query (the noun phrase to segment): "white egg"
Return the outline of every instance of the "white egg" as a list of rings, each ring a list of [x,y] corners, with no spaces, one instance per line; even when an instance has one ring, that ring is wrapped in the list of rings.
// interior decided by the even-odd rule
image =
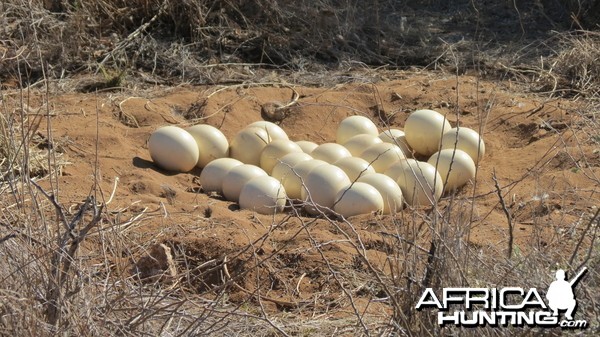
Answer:
[[[284,187],[289,198],[299,200],[302,198],[303,183],[306,183],[306,178],[312,169],[324,165],[328,165],[328,163],[321,160],[310,159],[312,160],[302,161],[295,165],[293,167],[290,174],[287,174],[284,179],[281,180]]]
[[[266,131],[270,137],[270,138],[274,140],[279,139],[283,139],[287,140],[289,139],[287,134],[286,133],[282,128],[275,124],[271,122],[265,121],[259,121],[251,123],[246,127],[248,128],[253,127],[257,127],[262,129]]]
[[[362,134],[351,137],[342,145],[347,148],[351,155],[357,157],[369,147],[375,144],[382,143],[382,141],[379,137],[369,134]]]
[[[385,130],[379,134],[378,138],[379,138],[384,142],[390,143],[394,143],[395,139],[398,137],[404,136],[405,135],[404,131],[403,131],[399,129],[387,129]]]
[[[409,205],[416,206],[430,206],[441,197],[443,190],[443,182],[441,177],[435,167],[426,162],[422,162],[410,159],[403,161],[404,167],[403,173],[399,175],[397,182],[401,189],[405,200]]]
[[[374,173],[376,172],[368,162],[361,158],[355,157],[344,157],[332,164],[342,169],[349,177],[350,181],[354,181],[361,176]]]
[[[272,140],[264,129],[257,127],[248,127],[237,133],[231,143],[230,150],[230,156],[246,164],[251,164],[256,166],[260,166],[260,156],[263,150]]]
[[[193,169],[197,164],[199,156],[198,146],[193,136],[183,129],[175,126],[166,126],[158,129],[152,133],[148,141],[148,148],[152,159],[157,165],[166,170],[171,171],[187,172]]]
[[[301,189],[301,197],[305,203],[305,209],[309,214],[316,215],[320,213],[330,213],[333,208],[338,192],[351,184],[350,180],[343,170],[333,165],[328,164],[315,167],[310,171],[305,180],[305,188]]]
[[[444,190],[449,191],[454,190],[464,185],[470,180],[475,178],[476,168],[475,164],[471,157],[465,152],[461,150],[445,149],[435,153],[429,158],[428,163],[436,167],[444,183]]]
[[[432,110],[417,110],[410,114],[406,121],[404,129],[406,140],[412,149],[418,153],[424,155],[429,156],[439,150],[440,143],[443,134],[451,129],[450,123],[445,119],[444,115]]]
[[[223,195],[227,200],[232,201],[238,201],[239,199],[240,193],[244,185],[251,179],[257,177],[264,176],[268,176],[264,170],[257,166],[248,164],[244,164],[239,166],[233,167],[227,174],[224,178],[222,187]]]
[[[315,159],[319,159],[331,164],[342,158],[348,157],[352,156],[350,152],[343,146],[339,144],[333,143],[325,143],[320,145],[311,152],[311,156]]]
[[[229,156],[229,144],[227,139],[220,130],[210,125],[203,124],[201,125],[195,125],[186,129],[186,131],[192,135],[196,142],[199,150],[199,159],[196,166],[202,168],[215,159],[227,157]]]
[[[296,141],[296,144],[298,144],[304,153],[311,154],[311,153],[318,145],[319,144],[309,141],[302,140],[300,141]]]
[[[485,144],[478,132],[469,128],[463,127],[451,129],[443,135],[441,149],[459,149],[466,152],[473,160],[476,164],[483,159],[485,152]]]
[[[243,163],[235,159],[231,158],[220,158],[212,161],[203,168],[200,177],[200,181],[202,188],[205,193],[213,192],[217,192],[222,195],[222,187],[224,178],[231,169],[237,166],[243,165]]]
[[[281,139],[276,139],[267,145],[263,150],[261,154],[260,161],[260,167],[264,169],[268,174],[271,174],[273,167],[277,164],[279,159],[285,155],[294,152],[299,153],[303,153],[301,148],[295,143],[293,141]]]
[[[403,197],[401,189],[394,179],[380,173],[373,173],[375,174],[366,175],[359,178],[358,182],[366,183],[376,188],[381,195],[384,203],[383,214],[394,214],[403,208]]]
[[[284,188],[278,180],[272,177],[266,176],[259,176],[251,179],[245,184],[240,192],[239,203],[241,209],[249,209],[261,214],[272,214],[282,212],[286,203],[286,193]]]
[[[375,136],[379,133],[376,126],[369,118],[362,116],[351,116],[346,118],[339,124],[336,135],[336,142],[339,144],[343,144],[352,137],[359,134],[370,134]]]
[[[377,173],[382,173],[386,171],[391,165],[405,158],[405,156],[401,149],[397,146],[393,144],[389,143],[379,143],[371,146],[361,153],[360,157],[370,163]]]
[[[379,134],[379,138],[384,142],[394,144],[400,147],[404,154],[408,157],[412,156],[412,150],[406,141],[405,132],[401,130],[397,129],[388,129]]]
[[[382,212],[384,207],[384,201],[380,193],[372,186],[368,184],[359,182],[355,182],[350,186],[339,191],[335,199],[334,211],[346,218],[352,216],[362,214],[369,214],[373,212]]]
[[[277,179],[281,182],[285,180],[289,174],[293,174],[292,170],[295,165],[301,162],[313,159],[311,156],[305,153],[298,153],[294,152],[286,155],[279,159],[278,163],[274,167],[271,173],[271,176]]]
[[[406,163],[404,162],[407,160],[400,160],[389,167],[382,173],[389,177],[395,181],[398,179],[399,175],[403,173],[405,168]],[[412,160],[414,159],[409,159]]]

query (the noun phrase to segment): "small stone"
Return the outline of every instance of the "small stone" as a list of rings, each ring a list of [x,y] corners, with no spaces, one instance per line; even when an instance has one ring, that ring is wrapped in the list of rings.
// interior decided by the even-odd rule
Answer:
[[[139,278],[145,281],[150,281],[170,279],[175,277],[177,273],[175,264],[169,247],[163,244],[158,244],[151,247],[147,255],[140,258],[134,267],[133,272],[138,274]]]

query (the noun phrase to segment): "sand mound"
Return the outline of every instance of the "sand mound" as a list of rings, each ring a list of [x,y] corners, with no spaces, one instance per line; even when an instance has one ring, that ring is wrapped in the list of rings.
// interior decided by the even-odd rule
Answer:
[[[426,241],[424,232],[410,226],[408,215],[390,216],[356,216],[347,223],[287,214],[268,216],[257,215],[219,197],[200,193],[199,170],[181,174],[161,171],[152,163],[146,145],[150,133],[159,126],[207,123],[220,129],[229,139],[249,123],[263,119],[261,107],[274,102],[287,103],[295,97],[289,86],[263,85],[237,85],[229,87],[157,87],[129,97],[125,93],[65,94],[53,98],[52,132],[54,140],[70,163],[59,178],[61,203],[74,206],[85,199],[92,185],[96,159],[101,189],[107,197],[117,184],[109,209],[124,219],[139,219],[128,231],[138,243],[153,241],[169,247],[178,266],[168,269],[189,270],[193,276],[187,283],[191,290],[203,293],[227,280],[236,279],[235,286],[231,287],[231,301],[260,296],[274,311],[308,307],[326,310],[333,305],[343,308],[347,305],[332,274],[333,270],[358,273],[373,267],[385,273],[395,268],[390,256],[389,236],[402,234]],[[509,83],[483,82],[473,77],[451,77],[415,75],[376,84],[351,83],[330,88],[296,87],[298,101],[286,109],[277,122],[293,140],[309,140],[319,143],[334,141],[338,123],[350,114],[370,117],[380,127],[402,128],[409,113],[417,109],[434,109],[447,114],[453,127],[456,123],[478,130],[481,125],[488,153],[479,168],[476,185],[468,184],[455,195],[443,196],[441,208],[455,204],[457,228],[471,222],[469,243],[480,247],[506,245],[507,221],[500,204],[492,177],[495,172],[515,223],[515,243],[522,252],[532,248],[532,238],[540,238],[542,245],[571,245],[557,239],[556,231],[576,221],[581,211],[599,203],[598,195],[585,188],[591,184],[590,176],[600,176],[600,155],[586,135],[575,106],[566,100],[547,101],[514,92]],[[356,299],[384,296],[381,289],[365,289],[355,292]],[[368,265],[357,252],[357,246],[369,258]],[[473,213],[461,218],[460,213],[472,207]],[[386,306],[378,304],[369,308],[376,311]],[[263,295],[255,295],[260,287]],[[140,256],[123,256],[134,259]]]

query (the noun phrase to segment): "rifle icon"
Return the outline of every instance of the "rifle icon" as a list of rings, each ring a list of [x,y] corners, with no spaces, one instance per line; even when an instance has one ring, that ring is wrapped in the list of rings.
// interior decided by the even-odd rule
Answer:
[[[588,270],[587,267],[583,267],[578,274],[569,281],[569,285],[572,287],[574,287],[574,286],[587,271]]]

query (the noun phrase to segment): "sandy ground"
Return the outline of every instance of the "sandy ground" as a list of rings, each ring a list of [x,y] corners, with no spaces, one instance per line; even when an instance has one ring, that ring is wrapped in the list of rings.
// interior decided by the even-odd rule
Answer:
[[[176,257],[185,252],[188,267],[197,267],[208,261],[230,255],[230,274],[242,273],[250,261],[274,255],[256,271],[245,274],[239,284],[252,291],[259,282],[264,296],[284,301],[265,303],[279,310],[316,300],[314,294],[320,294],[319,300],[335,302],[339,295],[323,256],[340,270],[357,270],[364,267],[356,259],[356,251],[343,234],[346,224],[281,213],[273,217],[254,214],[218,197],[202,194],[198,179],[200,171],[176,174],[160,170],[151,162],[146,143],[151,132],[160,126],[205,123],[218,127],[230,139],[250,122],[261,120],[261,105],[273,101],[287,102],[292,98],[292,91],[285,85],[235,85],[227,87],[155,87],[130,93],[122,92],[53,95],[50,100],[51,128],[54,145],[67,163],[58,179],[60,203],[76,208],[91,191],[96,171],[105,201],[116,185],[115,194],[108,207],[117,220],[140,219],[126,226],[134,244],[164,243],[173,248]],[[309,140],[319,143],[334,141],[337,124],[345,117],[358,114],[370,117],[383,130],[386,120],[392,128],[402,128],[409,112],[423,108],[434,109],[446,114],[454,127],[460,119],[461,125],[482,130],[488,153],[479,166],[476,183],[471,182],[454,195],[445,195],[440,203],[443,210],[452,204],[471,211],[455,218],[457,227],[470,228],[470,234],[464,238],[475,247],[506,246],[508,234],[506,217],[500,205],[492,177],[495,172],[515,222],[515,246],[521,251],[553,246],[566,247],[574,244],[563,231],[576,225],[582,213],[599,204],[600,155],[576,105],[571,101],[529,95],[513,83],[479,81],[476,77],[433,74],[400,74],[386,81],[375,83],[353,83],[327,87],[294,87],[300,95],[299,102],[279,124],[293,140]],[[385,271],[389,263],[385,238],[390,233],[409,233],[410,212],[406,210],[397,216],[359,216],[348,219],[363,240],[369,258],[375,267]],[[214,274],[188,282],[192,290],[205,291],[223,276]],[[126,265],[140,257],[125,249],[117,259]],[[245,296],[242,290],[231,289],[231,300]],[[372,294],[357,292],[357,301],[366,301]],[[30,107],[41,106],[39,98],[34,94]],[[43,123],[38,132],[40,138],[46,137],[47,131]],[[185,265],[179,263],[177,272],[182,273]],[[386,306],[376,302],[371,309]],[[252,242],[252,250],[241,251]]]

